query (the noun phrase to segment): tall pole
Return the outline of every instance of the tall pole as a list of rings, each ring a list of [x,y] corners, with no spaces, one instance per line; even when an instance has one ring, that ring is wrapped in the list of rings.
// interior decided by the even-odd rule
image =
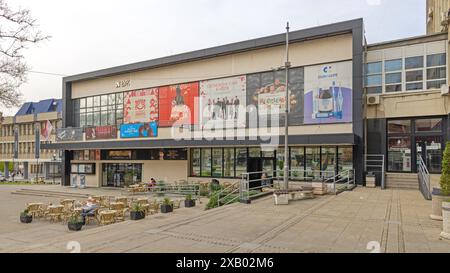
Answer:
[[[289,157],[288,134],[288,118],[290,101],[289,96],[289,69],[290,65],[289,58],[289,22],[287,22],[286,29],[286,51],[285,74],[285,125],[285,129],[284,152],[284,187],[287,191],[288,188],[289,172]]]

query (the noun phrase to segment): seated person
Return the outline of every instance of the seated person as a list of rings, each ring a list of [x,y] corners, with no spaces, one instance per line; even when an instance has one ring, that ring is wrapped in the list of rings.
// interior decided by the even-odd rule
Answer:
[[[272,183],[271,184],[271,179],[268,178],[266,173],[263,173],[261,177],[261,186],[266,187],[270,187]]]
[[[95,199],[90,196],[89,196],[85,206],[82,207],[82,211],[81,215],[83,219],[83,224],[85,221],[85,217],[88,216],[93,216],[95,212],[95,210],[99,207]]]

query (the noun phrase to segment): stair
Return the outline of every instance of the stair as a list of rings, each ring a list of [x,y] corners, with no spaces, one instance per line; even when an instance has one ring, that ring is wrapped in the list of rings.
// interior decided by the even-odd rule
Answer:
[[[37,196],[46,197],[67,198],[86,198],[90,195],[87,194],[79,193],[64,192],[58,191],[37,190],[30,189],[22,189],[11,192],[11,194],[18,195],[22,195]]]
[[[419,190],[419,187],[418,174],[414,173],[386,173],[385,179],[386,181],[386,188],[403,189],[412,189]]]

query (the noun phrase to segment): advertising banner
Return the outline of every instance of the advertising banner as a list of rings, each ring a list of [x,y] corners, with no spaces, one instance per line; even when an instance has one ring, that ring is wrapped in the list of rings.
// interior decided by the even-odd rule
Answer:
[[[124,95],[124,123],[133,123],[158,121],[158,88],[153,88],[151,89],[147,89],[125,92]]]
[[[82,141],[83,139],[83,129],[81,128],[57,128],[56,135],[56,140],[59,141]]]
[[[339,123],[352,122],[352,112],[353,108],[352,99],[352,61],[335,63],[306,67],[305,70],[305,84],[304,123],[306,124]]]
[[[13,157],[14,159],[18,159],[19,140],[19,136],[18,129],[15,125],[14,127],[14,136],[13,153]]]
[[[51,133],[53,129],[53,127],[50,121],[48,119],[43,125],[41,129],[41,137],[44,141],[48,141],[50,137]]]
[[[247,76],[247,96],[248,104],[257,107],[259,120],[265,119],[267,120],[274,117],[274,115],[278,115],[279,120],[278,124],[280,125],[284,123],[284,114],[286,106],[286,74],[284,70],[252,74]],[[303,122],[303,108],[304,72],[303,67],[298,68],[289,69],[289,125],[301,125]]]
[[[123,138],[136,138],[153,137],[157,137],[158,133],[158,127],[157,122],[150,122],[148,123],[124,124],[120,125],[120,137]]]
[[[246,76],[235,77],[203,81],[200,82],[200,114],[202,127],[209,123],[211,128],[241,128],[246,126]]]
[[[117,137],[117,126],[113,125],[109,125],[107,126],[89,127],[85,128],[85,134],[86,140],[108,139],[116,139]]]
[[[194,105],[196,99],[199,95],[199,85],[197,81],[193,83],[188,83],[162,87],[159,88],[159,127],[165,127],[172,126],[176,121],[178,125],[183,124],[188,124],[190,125],[197,124],[198,120],[197,113],[195,110]]]

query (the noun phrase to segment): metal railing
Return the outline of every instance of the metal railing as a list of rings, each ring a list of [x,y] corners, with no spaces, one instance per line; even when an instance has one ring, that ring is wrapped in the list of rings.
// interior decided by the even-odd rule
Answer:
[[[348,169],[350,170],[345,170],[332,177],[331,177],[324,181],[327,184],[331,184],[332,191],[335,195],[339,193],[348,189],[350,189],[355,186],[354,171],[353,169]]]
[[[431,200],[432,198],[431,194],[430,177],[428,169],[421,156],[418,156],[417,165],[418,172],[419,188],[421,192],[426,200]]]
[[[217,199],[217,206],[219,207],[222,205],[227,205],[236,201],[237,198],[239,198],[239,196],[236,192],[240,191],[238,186],[237,188],[235,184],[231,184],[228,186],[221,190],[216,193]],[[233,197],[232,198],[233,195],[237,195]],[[222,197],[220,196],[225,195]]]
[[[366,173],[369,172],[380,173],[381,177],[381,189],[385,189],[385,156],[382,154],[365,154],[365,160],[364,164]]]

